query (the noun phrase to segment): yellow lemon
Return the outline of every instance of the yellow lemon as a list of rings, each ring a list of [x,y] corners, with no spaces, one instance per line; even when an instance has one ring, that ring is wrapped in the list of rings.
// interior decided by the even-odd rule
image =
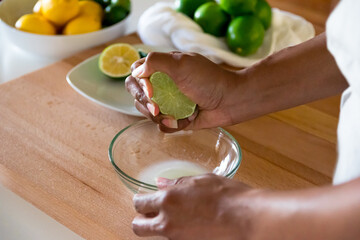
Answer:
[[[80,1],[79,4],[79,16],[91,16],[101,21],[103,18],[104,12],[100,4],[94,1],[84,0],[86,1]]]
[[[54,35],[56,34],[56,30],[54,26],[46,19],[42,16],[38,14],[33,13],[31,14],[26,14],[19,18],[15,24],[15,27],[20,30],[33,33],[49,35]]]
[[[38,0],[34,6],[33,8],[33,12],[35,13],[42,14],[41,9],[41,0]]]
[[[79,4],[78,0],[42,0],[41,9],[42,7],[42,12],[43,16],[58,26],[62,26],[64,25],[70,20],[76,16],[79,12]]]
[[[67,24],[64,28],[63,30],[63,34],[68,35],[80,34],[92,32],[101,29],[101,23],[100,21],[88,16],[80,16],[73,19],[69,22]]]
[[[136,61],[140,59],[140,55],[137,49],[131,45],[124,43],[117,43],[111,45],[104,49],[100,55],[98,63],[100,71],[106,75],[112,78],[116,78],[124,80],[131,72],[131,65]]]

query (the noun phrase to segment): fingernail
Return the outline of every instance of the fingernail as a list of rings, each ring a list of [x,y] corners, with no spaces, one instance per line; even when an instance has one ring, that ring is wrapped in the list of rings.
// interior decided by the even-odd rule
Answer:
[[[152,115],[155,116],[156,116],[155,113],[155,108],[153,104],[149,103],[146,104],[147,108]]]
[[[162,120],[161,123],[166,126],[166,127],[175,129],[179,127],[178,126],[177,120],[173,119],[168,119],[166,118]]]
[[[148,88],[144,79],[140,79],[139,82],[139,83],[143,90],[147,98],[150,99],[149,91]]]
[[[135,77],[141,77],[144,71],[144,65],[141,65],[138,67],[133,71],[132,72],[132,76]]]

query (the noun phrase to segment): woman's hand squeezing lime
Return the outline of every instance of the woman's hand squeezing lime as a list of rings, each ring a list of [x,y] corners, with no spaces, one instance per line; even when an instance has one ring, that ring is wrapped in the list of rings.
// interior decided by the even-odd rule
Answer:
[[[198,129],[211,127],[228,125],[232,123],[231,110],[231,102],[229,96],[237,86],[236,79],[239,76],[234,72],[228,71],[204,57],[198,54],[177,52],[163,53],[152,52],[145,58],[143,58],[134,63],[132,67],[132,74],[127,78],[125,83],[127,89],[135,99],[135,105],[137,109],[147,117],[159,124],[161,130],[165,132],[173,132],[184,129]]]

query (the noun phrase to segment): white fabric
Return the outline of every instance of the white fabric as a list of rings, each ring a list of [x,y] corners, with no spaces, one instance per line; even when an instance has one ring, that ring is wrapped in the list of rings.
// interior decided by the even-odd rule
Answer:
[[[327,42],[329,51],[333,54],[340,69],[349,83],[349,88],[342,94],[340,117],[338,128],[338,160],[333,180],[334,184],[338,184],[360,177],[360,29],[359,25],[360,19],[360,0],[342,0],[329,18],[327,24]]]
[[[284,48],[301,43],[313,37],[315,33],[313,26],[304,19],[296,15],[277,9],[272,8],[273,17],[271,26],[266,32],[263,44],[255,54],[247,57],[242,57],[230,52],[225,42],[224,38],[218,38],[203,32],[200,26],[188,17],[175,11],[172,3],[159,2],[143,13],[139,20],[138,27],[138,33],[141,39],[145,44],[175,48],[182,51],[199,53],[207,57],[215,63],[225,63],[237,67],[247,67],[275,52]]]

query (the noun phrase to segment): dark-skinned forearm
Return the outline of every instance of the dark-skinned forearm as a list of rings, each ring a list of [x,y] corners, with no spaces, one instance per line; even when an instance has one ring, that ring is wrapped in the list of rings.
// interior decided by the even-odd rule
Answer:
[[[341,93],[348,85],[345,79],[338,68],[334,59],[327,49],[325,32],[316,37],[308,41],[293,47],[288,48],[278,52],[251,67],[237,72],[240,79],[236,93],[242,104],[237,105],[232,118],[235,123],[253,118],[269,113],[289,108]]]
[[[279,240],[284,239],[300,239],[315,240],[322,239],[331,240],[360,239],[360,177],[350,182],[336,186],[332,186],[287,192],[266,192],[260,197],[252,203],[258,205],[260,210],[258,220],[253,229],[253,239]]]

